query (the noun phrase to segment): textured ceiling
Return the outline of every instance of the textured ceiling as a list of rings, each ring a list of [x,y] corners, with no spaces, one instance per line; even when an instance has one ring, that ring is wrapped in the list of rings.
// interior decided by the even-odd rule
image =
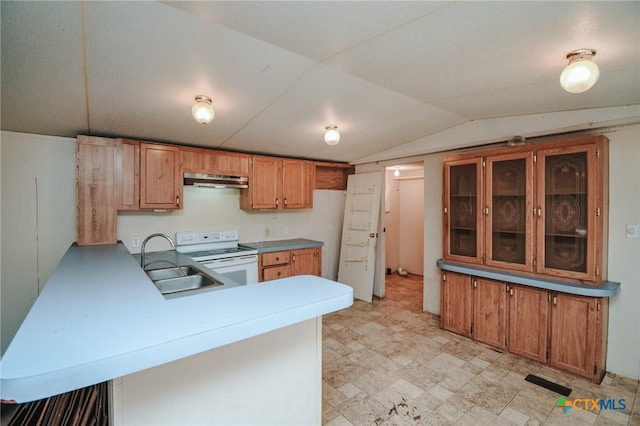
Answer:
[[[387,159],[505,140],[516,134],[529,137],[640,121],[640,2],[189,2],[2,2],[1,125],[3,130],[73,137],[78,134],[117,136],[305,158],[358,162]],[[558,79],[568,52],[580,48],[594,48],[602,77],[592,90],[578,95],[562,91]],[[210,125],[199,125],[189,115],[194,96],[201,94],[213,97],[217,117]],[[336,124],[343,135],[339,145],[327,146],[321,138],[325,125]]]

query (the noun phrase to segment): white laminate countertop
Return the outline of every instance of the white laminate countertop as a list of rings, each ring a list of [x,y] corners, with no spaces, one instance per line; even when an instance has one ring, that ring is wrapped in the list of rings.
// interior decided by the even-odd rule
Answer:
[[[274,252],[278,251],[302,249],[307,248],[322,247],[325,243],[318,241],[300,238],[291,239],[270,241],[264,241],[243,243],[240,245],[256,249],[259,253]]]
[[[116,378],[238,341],[351,306],[353,302],[353,288],[323,278],[312,276],[297,276],[254,285],[239,286],[166,300],[159,292],[123,244],[87,246],[72,245],[62,259],[31,309],[3,357],[0,366],[0,398],[25,403]]]

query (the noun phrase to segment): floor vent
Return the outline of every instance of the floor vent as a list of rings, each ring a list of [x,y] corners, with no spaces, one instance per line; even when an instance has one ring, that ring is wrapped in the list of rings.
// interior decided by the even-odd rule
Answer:
[[[572,389],[566,387],[537,376],[530,374],[526,376],[525,380],[532,383],[552,391],[564,396],[569,396],[572,391]]]

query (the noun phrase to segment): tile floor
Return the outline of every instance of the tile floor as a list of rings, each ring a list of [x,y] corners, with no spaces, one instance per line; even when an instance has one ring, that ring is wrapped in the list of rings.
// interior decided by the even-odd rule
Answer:
[[[438,317],[422,312],[422,276],[411,276],[404,278],[395,274],[387,277],[386,298],[374,300],[372,305],[358,300],[348,309],[325,316],[323,320],[323,424],[328,426],[355,425],[538,425],[640,425],[640,392],[637,381],[608,373],[600,386],[517,356],[502,353],[440,329]],[[612,398],[616,400],[624,399],[624,410],[570,410],[565,414],[562,409],[554,408],[560,395],[525,381],[526,374],[534,374],[571,388],[573,392],[565,400]]]

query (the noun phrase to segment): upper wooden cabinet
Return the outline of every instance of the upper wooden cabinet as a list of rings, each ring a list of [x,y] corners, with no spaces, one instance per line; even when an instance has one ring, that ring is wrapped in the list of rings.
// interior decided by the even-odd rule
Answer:
[[[181,148],[181,159],[183,172],[214,174],[236,176],[249,176],[249,168],[250,156],[245,154],[196,148]]]
[[[482,158],[467,159],[446,161],[444,165],[444,239],[445,259],[476,263],[482,263],[482,255],[483,245],[482,234],[483,219],[481,215],[482,203]]]
[[[500,155],[486,158],[485,163],[485,174],[486,178],[484,214],[486,218],[485,262],[487,265],[527,271],[532,271],[533,257],[533,222],[534,218],[532,214],[533,202],[533,157],[532,153],[522,152],[518,153]]]
[[[444,161],[443,222],[444,259],[448,260],[532,273],[581,282],[601,284],[606,278],[603,259],[606,254],[606,206],[605,202],[607,139],[601,136],[595,136],[447,156]]]
[[[117,219],[116,210],[115,175],[116,151],[115,140],[106,138],[83,136],[77,136],[77,230],[76,241],[79,245],[100,244],[113,244],[117,241],[116,228]]]
[[[253,156],[251,162],[251,171],[248,189],[244,190],[240,199],[240,207],[247,210],[262,209],[296,209],[313,208],[314,163],[307,161],[261,156]]]
[[[606,263],[602,259],[604,216],[607,212],[603,202],[603,180],[600,171],[605,151],[602,143],[540,150],[537,154],[537,207],[536,212],[538,219],[537,271],[565,278],[599,282],[606,271],[601,271]]]
[[[117,210],[138,210],[140,205],[140,141],[118,138],[116,141],[116,188]]]
[[[118,210],[157,209],[161,210],[182,208],[181,200],[183,187],[180,154],[180,149],[175,146],[149,143],[126,139],[116,139],[117,150],[116,157],[116,194]]]

